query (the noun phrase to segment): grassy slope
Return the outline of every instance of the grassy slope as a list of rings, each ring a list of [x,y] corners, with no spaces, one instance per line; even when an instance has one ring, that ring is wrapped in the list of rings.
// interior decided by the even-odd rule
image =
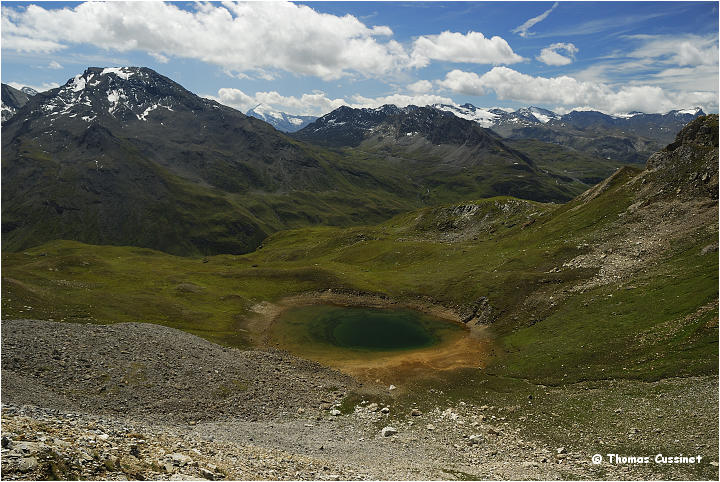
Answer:
[[[3,254],[3,316],[98,322],[142,321],[159,323],[187,330],[213,340],[234,345],[246,344],[241,327],[251,304],[311,290],[342,289],[386,294],[397,299],[427,298],[451,306],[464,307],[487,295],[497,315],[493,330],[504,353],[488,371],[496,375],[526,378],[537,382],[558,383],[615,377],[653,379],[668,376],[716,373],[717,358],[717,254],[700,256],[700,249],[716,240],[716,232],[701,226],[671,247],[656,263],[620,285],[609,284],[569,294],[569,289],[596,274],[596,269],[579,268],[550,272],[588,249],[635,200],[627,184],[639,171],[627,168],[612,177],[600,195],[559,206],[498,197],[462,205],[476,207],[472,215],[455,205],[400,215],[378,226],[341,229],[324,227],[278,232],[265,241],[263,249],[243,256],[215,256],[206,260],[176,257],[140,248],[91,246],[61,240],[21,253]],[[547,301],[550,295],[558,298],[557,305]],[[466,236],[468,225],[477,228]]]
[[[96,244],[125,244],[159,249],[173,254],[196,255],[223,252],[238,253],[252,251],[268,233],[279,230],[317,224],[341,226],[381,222],[400,212],[421,206],[412,186],[406,186],[400,174],[376,159],[346,160],[332,153],[309,146],[299,146],[318,162],[328,186],[307,186],[294,190],[254,190],[226,191],[187,179],[147,159],[131,145],[121,142],[125,154],[121,161],[101,157],[102,169],[92,159],[68,163],[57,161],[31,143],[21,146],[17,159],[3,161],[3,175],[12,182],[3,183],[3,251],[19,250],[61,237]],[[48,198],[63,205],[57,209],[48,204]]]

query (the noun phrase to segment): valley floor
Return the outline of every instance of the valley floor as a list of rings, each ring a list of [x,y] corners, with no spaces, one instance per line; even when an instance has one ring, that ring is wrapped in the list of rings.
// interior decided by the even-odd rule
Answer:
[[[398,383],[398,389],[389,391],[387,383],[368,383],[282,352],[232,350],[175,329],[148,324],[123,323],[109,326],[59,323],[30,320],[4,320],[2,324],[2,475],[3,479],[74,478],[115,479],[323,479],[718,479],[718,380],[715,376],[665,379],[653,382],[611,379],[552,387],[486,376],[481,369],[446,372],[432,380]],[[654,463],[655,455],[703,456],[701,463],[665,465]],[[618,464],[607,462],[610,452],[625,456],[650,456],[649,464]],[[398,433],[384,437],[381,429],[391,425]],[[600,465],[590,462],[596,452],[605,458]],[[473,385],[472,395],[457,387]]]

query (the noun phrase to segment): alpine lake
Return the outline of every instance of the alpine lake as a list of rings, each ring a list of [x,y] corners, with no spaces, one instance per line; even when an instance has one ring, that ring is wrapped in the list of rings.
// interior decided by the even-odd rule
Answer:
[[[323,304],[289,307],[276,317],[269,332],[269,340],[271,344],[300,356],[337,368],[352,374],[374,378],[389,375],[401,377],[421,375],[425,372],[477,365],[487,351],[488,339],[473,332],[465,325],[407,308],[377,308]]]

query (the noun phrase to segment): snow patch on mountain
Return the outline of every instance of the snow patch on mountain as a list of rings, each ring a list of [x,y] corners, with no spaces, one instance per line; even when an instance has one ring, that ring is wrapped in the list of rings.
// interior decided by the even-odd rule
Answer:
[[[128,80],[134,73],[133,68],[123,67],[115,67],[113,68],[104,68],[100,75],[114,74],[124,80]]]
[[[435,104],[431,107],[444,111],[449,112],[460,118],[473,121],[486,128],[491,127],[498,118],[501,115],[493,109],[478,108],[470,104],[465,104],[461,106],[445,104]]]
[[[78,74],[73,79],[71,87],[74,92],[78,92],[84,90],[87,84],[87,79],[84,78],[83,74]]]
[[[696,107],[694,108],[675,111],[676,116],[677,115],[688,115],[686,114],[693,115],[698,115],[702,112],[703,112],[701,108],[700,107]]]

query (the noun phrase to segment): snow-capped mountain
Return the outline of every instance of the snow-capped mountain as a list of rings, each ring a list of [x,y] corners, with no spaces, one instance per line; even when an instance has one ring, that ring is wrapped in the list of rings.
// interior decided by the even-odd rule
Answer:
[[[519,119],[522,119],[529,122],[538,122],[545,124],[552,120],[556,120],[561,118],[561,116],[549,110],[533,106],[519,109],[512,113],[509,113],[508,116],[514,116]]]
[[[246,115],[254,117],[264,121],[272,125],[277,129],[284,132],[294,132],[301,129],[318,118],[315,116],[309,116],[293,115],[273,110],[266,105],[260,104],[255,107],[247,111]]]
[[[100,118],[111,119],[121,122],[136,120],[145,122],[162,111],[172,111],[176,109],[193,111],[220,107],[216,103],[196,96],[176,83],[147,68],[129,67],[101,68],[91,67],[67,81],[65,85],[47,92],[42,99],[31,103],[33,110],[41,110],[48,115],[50,124],[60,119],[71,121],[79,121],[88,124]]]
[[[337,148],[358,148],[365,156],[369,153],[387,160],[387,166],[399,166],[408,178],[420,183],[424,198],[450,199],[454,196],[477,197],[508,195],[543,201],[558,201],[573,198],[573,179],[555,175],[539,168],[529,156],[505,143],[497,134],[472,120],[462,118],[450,111],[433,107],[383,105],[377,108],[354,108],[343,106],[329,113],[292,135],[294,138],[319,145]],[[482,114],[467,107],[461,113],[473,118],[481,118]]]
[[[670,142],[681,128],[696,117],[705,113],[699,108],[676,110],[663,114],[648,114],[637,112],[621,115],[610,115],[595,111],[575,111],[562,115],[546,109],[534,106],[522,108],[513,111],[499,108],[483,108],[467,103],[462,105],[436,104],[424,107],[410,106],[400,108],[394,105],[385,105],[381,107],[357,109],[344,106],[318,119],[296,133],[295,137],[309,142],[333,146],[355,146],[368,139],[371,133],[394,116],[393,125],[398,124],[398,119],[404,119],[401,124],[405,125],[417,116],[423,117],[428,126],[435,122],[427,109],[488,128],[503,137],[517,140],[530,139],[559,145],[605,159],[612,159],[622,162],[644,162],[648,156]],[[411,135],[414,131],[423,132],[422,122],[417,129],[401,133]],[[450,130],[445,125],[442,134],[446,137]],[[427,139],[436,139],[438,135],[432,134]]]
[[[483,127],[490,128],[513,128],[544,125],[565,126],[571,126],[577,128],[586,128],[590,126],[619,127],[630,125],[638,126],[643,123],[670,125],[679,129],[696,117],[705,113],[698,107],[692,109],[674,110],[664,114],[647,114],[640,112],[633,112],[626,114],[610,115],[595,111],[573,111],[565,115],[561,115],[547,109],[533,106],[513,110],[501,108],[483,108],[467,103],[460,106],[444,104],[433,104],[434,108],[451,113],[458,117],[476,122]]]

